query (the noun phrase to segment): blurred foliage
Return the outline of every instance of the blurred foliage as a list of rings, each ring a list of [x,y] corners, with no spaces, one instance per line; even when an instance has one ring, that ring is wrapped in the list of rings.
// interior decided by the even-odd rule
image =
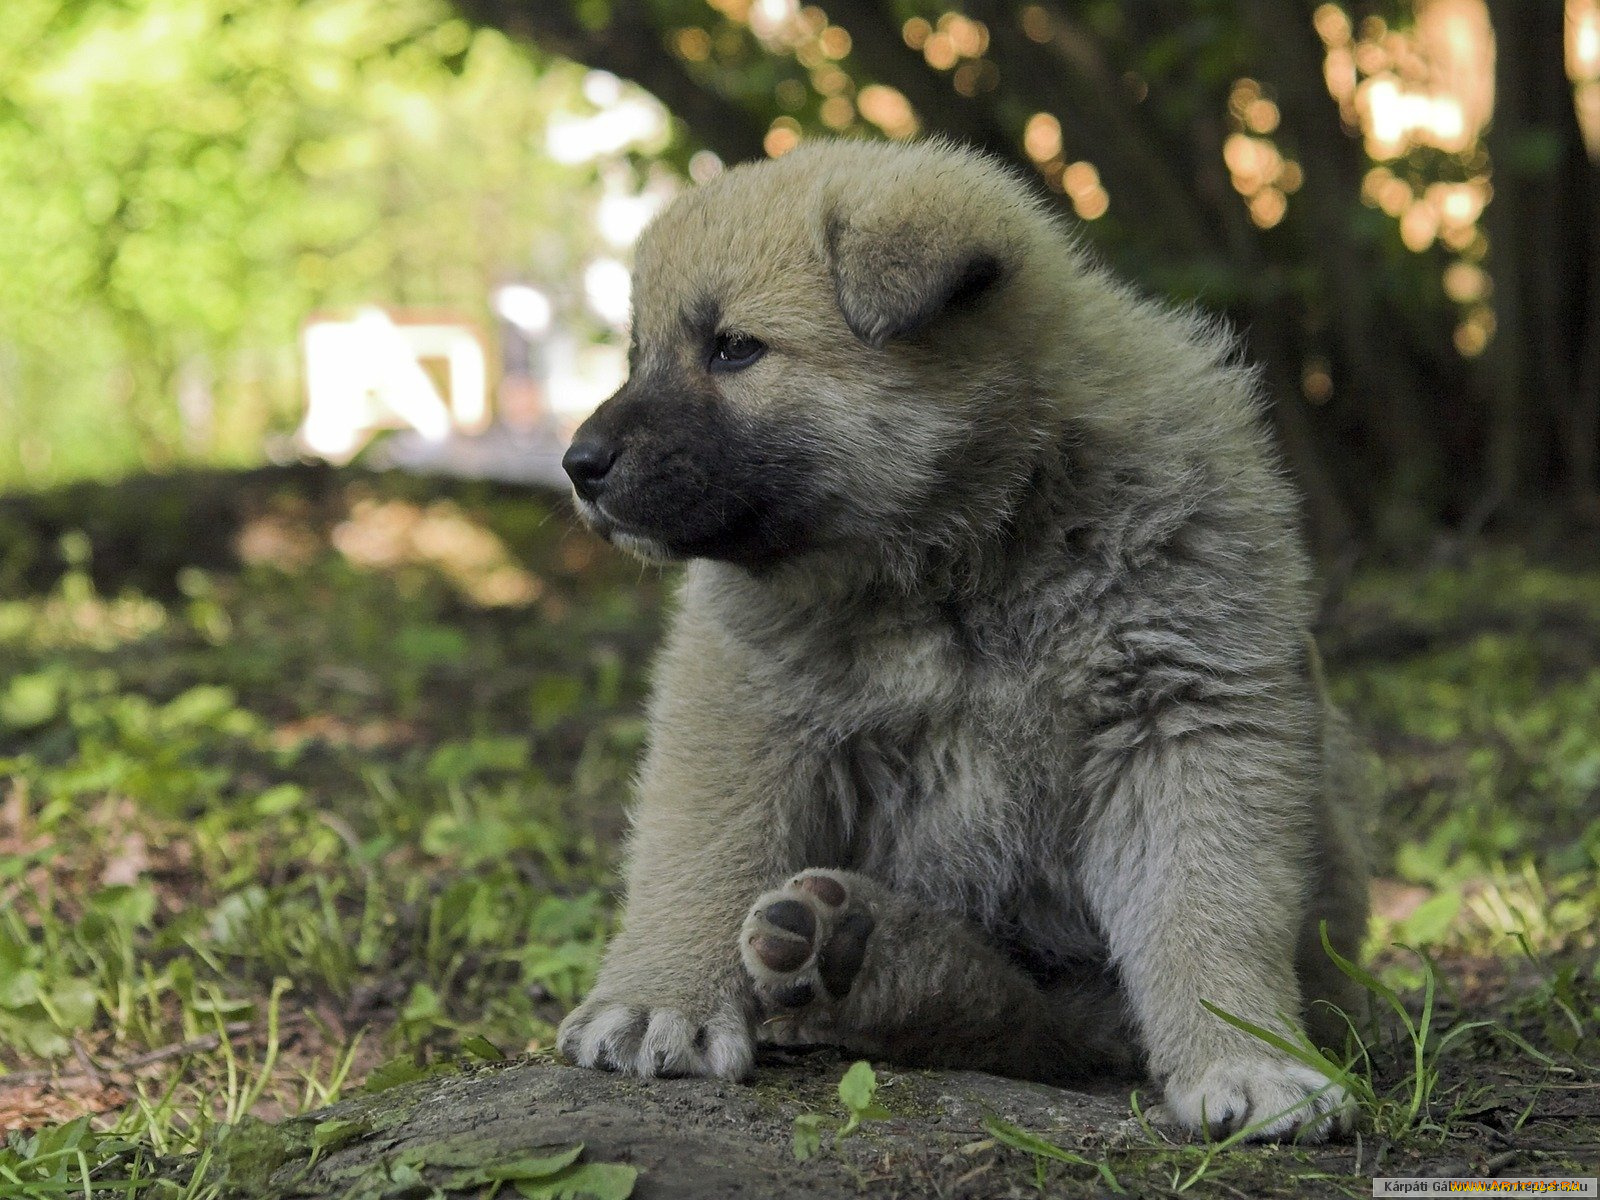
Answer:
[[[612,914],[605,892],[623,796],[642,737],[643,660],[653,639],[659,589],[609,558],[538,500],[467,487],[457,499],[431,497],[412,480],[342,487],[319,512],[291,490],[243,487],[242,561],[223,571],[183,566],[158,594],[96,587],[88,571],[96,547],[84,534],[41,549],[60,571],[43,593],[12,589],[0,611],[0,1069],[89,1055],[104,1063],[196,1042],[154,1079],[120,1079],[123,1095],[167,1104],[162,1128],[180,1140],[259,1103],[287,1112],[328,1100],[331,1079],[401,1052],[413,1063],[455,1047],[548,1045],[554,1022],[589,985]],[[260,1041],[269,1013],[295,1032],[273,1064]],[[230,1059],[251,1063],[252,1097]]]
[[[598,240],[589,216],[601,188],[596,165],[559,165],[544,152],[545,124],[554,110],[588,111],[578,67],[531,57],[494,31],[473,29],[435,0],[139,0],[110,4],[63,0],[8,0],[0,31],[0,382],[0,485],[97,475],[181,459],[259,461],[266,433],[291,430],[299,414],[295,332],[313,309],[362,302],[449,307],[482,317],[492,283],[513,276],[569,284]]]
[[[1542,866],[1560,873],[1594,870],[1600,862],[1600,657],[1600,576],[1530,566],[1514,555],[1477,561],[1465,569],[1412,573],[1376,573],[1362,578],[1345,601],[1348,622],[1381,621],[1382,637],[1363,652],[1363,669],[1339,678],[1337,699],[1382,738],[1382,748],[1408,752],[1390,763],[1386,791],[1390,811],[1399,810],[1428,836],[1396,853],[1397,871],[1419,883],[1484,876],[1513,852],[1536,853]]]
[[[1575,1018],[1550,999],[1557,975],[1600,981],[1595,932],[1600,916],[1600,596],[1600,574],[1528,563],[1519,553],[1481,553],[1464,563],[1365,573],[1357,578],[1331,617],[1325,634],[1333,693],[1375,750],[1382,811],[1374,834],[1378,871],[1388,881],[1378,891],[1375,949],[1396,941],[1439,955],[1508,961],[1513,978],[1532,972],[1547,982],[1524,997],[1523,1011],[1561,1045],[1592,1042],[1600,1033],[1596,994],[1577,1004]],[[1566,958],[1554,967],[1537,962],[1539,954]]]

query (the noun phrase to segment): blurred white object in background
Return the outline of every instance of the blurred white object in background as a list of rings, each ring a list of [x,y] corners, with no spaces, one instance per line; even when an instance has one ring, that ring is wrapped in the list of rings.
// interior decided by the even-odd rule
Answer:
[[[364,450],[366,466],[565,488],[568,484],[559,462],[575,426],[620,385],[626,373],[626,351],[620,344],[582,342],[559,321],[554,302],[546,292],[526,282],[509,282],[490,292],[490,307],[500,321],[495,339],[501,356],[491,373],[486,341],[475,322],[453,314],[364,308],[348,316],[313,315],[302,331],[308,410],[293,443],[297,450],[342,466]],[[626,320],[628,273],[619,261],[605,257],[585,273],[586,299],[622,324]],[[395,431],[368,451],[376,434]]]
[[[472,322],[446,315],[391,314],[377,308],[363,308],[351,320],[317,316],[307,322],[302,333],[308,408],[298,438],[305,450],[335,463],[346,462],[364,447],[376,431],[397,428],[414,430],[425,442],[442,443],[454,433],[473,434],[483,431],[489,420],[487,359],[483,339]],[[427,359],[443,360],[448,383],[444,395],[422,364]]]
[[[631,276],[627,267],[617,259],[608,257],[594,259],[585,269],[583,277],[584,294],[591,311],[616,329],[625,326],[629,318],[631,302]]]
[[[526,284],[506,284],[493,293],[493,305],[497,314],[530,337],[543,335],[549,330],[553,315],[552,303],[541,290]]]
[[[585,77],[584,92],[586,100],[600,110],[590,115],[557,114],[549,121],[546,134],[546,150],[557,162],[568,164],[588,162],[618,153],[637,143],[654,141],[663,137],[669,125],[666,110],[655,98],[634,89],[626,93],[619,78],[606,72],[592,71]]]

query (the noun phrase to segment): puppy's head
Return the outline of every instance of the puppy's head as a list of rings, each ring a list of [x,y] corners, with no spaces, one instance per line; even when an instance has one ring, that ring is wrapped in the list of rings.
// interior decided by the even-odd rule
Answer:
[[[807,554],[873,555],[897,540],[937,535],[942,523],[971,525],[975,491],[996,485],[995,471],[1018,469],[1019,396],[1027,394],[1032,249],[1054,233],[1023,186],[975,154],[937,144],[897,145],[834,142],[810,145],[776,161],[740,167],[677,200],[646,231],[637,254],[629,381],[584,423],[564,461],[585,520],[621,547],[652,561],[703,557],[760,569]]]

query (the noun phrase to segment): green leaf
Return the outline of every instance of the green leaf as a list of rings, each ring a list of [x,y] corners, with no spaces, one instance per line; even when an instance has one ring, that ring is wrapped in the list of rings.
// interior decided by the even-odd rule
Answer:
[[[442,1002],[436,990],[427,984],[421,982],[414,984],[401,1010],[401,1018],[408,1022],[421,1022],[432,1023],[444,1015]]]
[[[798,1115],[794,1120],[793,1141],[793,1154],[797,1161],[803,1162],[808,1160],[819,1152],[821,1147],[820,1125],[823,1119],[822,1114],[812,1113]]]
[[[228,1018],[242,1019],[250,1015],[256,1006],[253,1001],[229,997],[210,985],[206,985],[192,996],[188,1003],[189,1009],[195,1013],[219,1015]]]
[[[482,736],[471,740],[446,742],[433,752],[426,767],[427,777],[442,781],[457,781],[470,779],[482,773],[523,770],[528,764],[530,748],[526,736],[508,736],[492,737]]]
[[[313,1127],[311,1140],[312,1150],[309,1164],[314,1164],[324,1152],[337,1149],[359,1139],[371,1131],[371,1123],[365,1120],[332,1119],[320,1122]]]
[[[419,1064],[409,1053],[388,1061],[372,1071],[363,1085],[362,1090],[370,1094],[380,1092],[421,1079],[455,1072],[459,1070],[457,1065],[446,1060],[430,1065]]]
[[[582,702],[584,690],[582,682],[578,679],[567,675],[550,674],[543,677],[533,687],[531,695],[531,718],[536,731],[547,731],[562,719],[571,715],[578,710]]]
[[[294,784],[284,783],[269,789],[261,794],[254,802],[254,810],[258,816],[275,816],[291,811],[301,806],[305,799],[304,789]]]
[[[863,1060],[855,1063],[848,1069],[838,1085],[838,1094],[841,1101],[852,1114],[862,1114],[871,1106],[878,1086],[875,1073],[869,1062]]]
[[[550,1155],[526,1156],[504,1163],[456,1171],[445,1177],[440,1185],[450,1191],[468,1190],[495,1183],[514,1183],[538,1181],[553,1177],[565,1171],[575,1163],[584,1149],[583,1143],[574,1146]]]
[[[36,1058],[47,1059],[63,1057],[71,1052],[71,1043],[49,1020],[21,1018],[5,1021],[4,1026],[8,1040],[23,1047]]]
[[[70,977],[54,982],[48,990],[49,1002],[55,1016],[66,1029],[73,1030],[84,1029],[92,1023],[99,1007],[98,991],[89,979]]]
[[[838,1093],[849,1114],[847,1121],[834,1137],[836,1142],[854,1132],[864,1120],[880,1120],[891,1115],[873,1101],[879,1083],[870,1064],[864,1060],[855,1063],[847,1071],[838,1086]]]
[[[460,662],[470,653],[470,643],[462,632],[449,626],[419,623],[402,627],[392,643],[395,651],[402,659],[419,666]]]
[[[485,1181],[503,1180],[512,1181],[543,1179],[561,1172],[576,1162],[585,1147],[580,1143],[568,1149],[552,1155],[523,1157],[508,1163],[485,1169],[483,1173]]]
[[[526,1200],[626,1200],[632,1193],[638,1173],[634,1167],[619,1164],[578,1164],[570,1167],[556,1175],[542,1179],[522,1179],[514,1181],[513,1186]]]
[[[1326,921],[1322,921],[1319,926],[1322,945],[1325,953],[1340,971],[1370,994],[1383,1000],[1397,1015],[1409,1034],[1415,1036],[1415,1027],[1409,1011],[1398,994],[1365,968],[1341,955],[1331,944]]]
[[[165,729],[176,730],[208,725],[231,713],[236,707],[236,695],[228,688],[209,685],[198,685],[188,689],[160,709],[160,716]]]
[[[473,1035],[463,1040],[461,1044],[462,1051],[484,1061],[495,1062],[504,1061],[507,1056],[499,1047],[481,1035]]]
[[[116,924],[129,928],[146,928],[156,913],[157,899],[153,890],[147,886],[118,884],[104,887],[93,894],[89,901],[90,910],[108,918]]]
[[[1411,944],[1425,945],[1439,941],[1449,931],[1461,910],[1462,904],[1462,893],[1456,889],[1450,889],[1433,896],[1421,904],[1399,924],[1397,931],[1398,940]]]
[[[24,1008],[37,1002],[40,992],[40,973],[33,969],[26,969],[0,975],[0,1009],[8,1009],[12,1010]]]
[[[425,1188],[427,1184],[422,1174],[422,1169],[425,1164],[419,1159],[402,1159],[390,1165],[387,1170],[388,1182],[394,1186],[383,1193],[387,1195],[394,1191]]]
[[[358,1120],[333,1119],[320,1122],[313,1127],[312,1136],[312,1144],[314,1148],[327,1149],[346,1144],[358,1138],[372,1127],[369,1122]]]
[[[270,902],[265,889],[256,884],[251,884],[225,897],[212,910],[209,923],[209,932],[213,940],[226,946],[249,941],[249,929],[259,915],[269,907]]]
[[[43,724],[55,716],[60,702],[60,683],[54,671],[15,676],[0,697],[0,722],[15,729],[30,729]]]

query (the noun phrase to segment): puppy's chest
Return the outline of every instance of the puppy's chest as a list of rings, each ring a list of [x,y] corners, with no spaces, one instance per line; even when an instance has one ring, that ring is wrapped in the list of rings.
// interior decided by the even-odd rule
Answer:
[[[831,747],[827,805],[837,817],[838,859],[938,908],[967,917],[1026,955],[1040,950],[1092,953],[1093,934],[1083,916],[1071,869],[1075,816],[1071,781],[1078,737],[1070,675],[996,625],[953,622],[936,617],[822,649],[810,662],[804,687],[813,727]]]
[[[1018,712],[1029,713],[1034,722],[1048,716],[1058,724],[1071,705],[1062,705],[1060,673],[1048,667],[1046,650],[1021,620],[1005,612],[976,616],[932,607],[914,615],[897,614],[879,621],[820,623],[797,659],[788,660],[799,678],[790,678],[809,699],[814,720],[845,737],[863,729],[882,729],[906,738],[913,727],[961,725],[984,734],[991,741],[1022,731],[1014,718]]]
[[[976,921],[999,940],[1035,957],[1064,950],[1088,954],[1095,939],[1083,916],[1072,869],[1076,814],[1072,785],[1073,723],[1020,674],[929,686],[927,676],[914,672],[893,694],[886,688],[875,708],[880,721],[848,732],[836,745],[828,805],[838,814],[841,860],[936,908]]]
[[[863,733],[846,746],[835,794],[846,835],[842,858],[850,865],[931,906],[974,921],[1027,958],[1038,961],[1058,955],[1091,956],[1098,941],[1086,918],[1072,868],[1074,813],[1069,780],[1044,746],[1021,747],[957,723],[923,729],[907,739]]]

